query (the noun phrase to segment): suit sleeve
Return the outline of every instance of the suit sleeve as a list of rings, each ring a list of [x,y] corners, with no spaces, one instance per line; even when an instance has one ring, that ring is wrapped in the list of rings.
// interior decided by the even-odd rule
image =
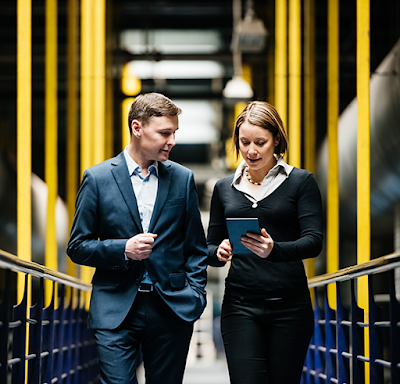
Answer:
[[[127,239],[113,239],[99,240],[99,200],[98,189],[95,176],[91,170],[87,169],[84,173],[82,183],[78,193],[75,210],[75,214],[67,250],[67,254],[75,263],[87,266],[104,269],[119,270],[124,271],[126,267],[124,252]]]
[[[205,297],[206,293],[205,288],[207,277],[206,269],[207,267],[207,251],[204,231],[201,220],[197,193],[193,176],[191,172],[187,184],[185,221],[184,250],[186,262],[185,265],[186,276],[191,287],[198,296],[205,302]]]

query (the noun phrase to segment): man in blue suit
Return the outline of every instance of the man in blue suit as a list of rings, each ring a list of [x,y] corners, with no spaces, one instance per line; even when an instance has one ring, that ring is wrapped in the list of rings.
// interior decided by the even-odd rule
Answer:
[[[206,304],[205,296],[207,248],[200,216],[193,172],[167,159],[175,141],[175,133],[178,128],[178,116],[181,111],[171,100],[161,94],[151,93],[138,96],[131,106],[128,119],[132,142],[118,156],[85,170],[77,198],[75,215],[67,252],[71,259],[76,263],[96,268],[92,281],[93,287],[88,320],[88,327],[94,330],[100,362],[101,383],[114,384],[137,384],[136,373],[139,345],[142,351],[147,384],[177,384],[182,382],[194,321],[199,318]]]

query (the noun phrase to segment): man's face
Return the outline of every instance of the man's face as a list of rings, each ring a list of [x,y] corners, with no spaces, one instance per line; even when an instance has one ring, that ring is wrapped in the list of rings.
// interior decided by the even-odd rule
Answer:
[[[154,161],[163,161],[168,160],[171,149],[175,146],[175,133],[178,129],[178,116],[161,116],[157,117],[152,117],[147,125],[143,126],[140,122],[140,150],[142,159],[150,163]]]

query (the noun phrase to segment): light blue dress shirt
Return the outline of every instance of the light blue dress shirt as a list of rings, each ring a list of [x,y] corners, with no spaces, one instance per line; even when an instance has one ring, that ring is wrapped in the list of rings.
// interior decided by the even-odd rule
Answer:
[[[158,163],[155,161],[148,169],[148,174],[144,177],[142,175],[143,169],[129,156],[127,146],[124,150],[124,154],[127,164],[134,192],[136,197],[138,209],[144,234],[148,232],[149,226],[155,204],[158,188]],[[142,281],[142,283],[146,283],[151,284],[152,282],[148,274],[147,270],[145,270]]]

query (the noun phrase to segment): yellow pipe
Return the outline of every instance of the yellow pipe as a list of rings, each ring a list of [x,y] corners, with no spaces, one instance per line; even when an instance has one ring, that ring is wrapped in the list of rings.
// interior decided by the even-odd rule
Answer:
[[[93,50],[94,48],[92,39],[93,21],[92,14],[93,16],[92,0],[82,0],[81,3],[81,175],[83,175],[84,170],[93,165],[92,140],[93,140],[91,127],[93,123],[92,103],[93,91],[92,87],[93,79]]]
[[[32,108],[31,110],[32,96],[32,9],[31,0],[17,0],[17,256],[24,260],[31,261],[31,184],[32,162],[31,156],[32,134]],[[26,290],[27,297],[27,306],[25,310],[28,316],[31,305],[31,276],[28,274],[25,287],[25,274],[18,272],[17,279],[17,297],[19,304],[23,299]],[[26,327],[25,354],[28,354],[29,327],[27,322]],[[28,361],[25,361],[24,369],[26,374],[28,368]],[[27,383],[27,375],[25,375],[25,383]]]
[[[32,154],[31,148],[32,138],[32,112],[31,108],[32,100],[32,69],[31,65],[32,59],[32,46],[31,39],[32,33],[31,0],[18,0],[17,3],[17,255],[22,259],[31,261],[31,182],[32,162],[31,158]],[[23,299],[25,288],[25,275],[18,272],[18,286],[17,293],[19,302]],[[30,305],[30,277],[27,285],[28,295],[28,309]]]
[[[315,170],[316,121],[315,106],[316,91],[315,82],[315,0],[304,0],[304,70],[305,74],[304,83],[304,134],[305,142],[304,154],[305,168],[314,174]],[[308,278],[315,277],[315,259],[307,259],[305,264]]]
[[[46,0],[45,9],[46,21],[45,54],[45,180],[48,188],[47,209],[46,234],[45,264],[49,269],[58,271],[57,254],[57,248],[56,225],[55,214],[57,195],[57,149],[58,145],[57,140],[58,127],[57,114],[57,0]],[[45,280],[45,302],[48,306],[51,302],[53,286],[51,280]]]
[[[114,137],[113,124],[114,116],[112,107],[114,102],[113,99],[113,85],[112,78],[106,77],[106,101],[105,132],[105,158],[111,158],[114,154]],[[109,66],[106,67],[109,68]],[[126,125],[127,128],[127,122]]]
[[[315,154],[316,132],[316,126],[315,101],[316,95],[315,72],[316,72],[315,65],[315,0],[304,0],[304,76],[304,122],[305,120],[304,128],[305,138],[304,154],[305,168],[314,174],[315,171]]]
[[[328,97],[327,102],[328,122],[329,163],[328,168],[327,214],[327,272],[331,273],[339,270],[339,185],[338,180],[339,176],[338,153],[338,137],[337,133],[338,127],[339,103],[339,0],[328,0],[328,70],[327,74],[328,82]],[[331,308],[336,309],[336,285],[332,284],[328,286],[328,297]]]
[[[357,151],[357,263],[360,264],[370,260],[370,149],[370,94],[369,89],[370,67],[370,6],[369,1],[363,0],[357,0],[357,88],[358,110],[358,128]],[[369,313],[368,300],[368,281],[367,276],[358,279],[358,303],[360,307],[364,309],[364,321],[368,322]],[[365,355],[369,357],[369,342],[368,327],[365,330]],[[369,364],[365,363],[365,371],[366,383],[369,383]]]
[[[288,131],[289,137],[289,160],[290,164],[296,167],[301,167],[301,19],[300,0],[289,0],[289,114],[289,127]]]
[[[276,0],[275,3],[275,67],[275,106],[285,126],[287,122],[287,0]]]
[[[94,5],[93,0],[82,0],[81,3],[81,176],[85,170],[94,164],[93,135],[96,128],[94,126],[92,131],[93,122],[93,102],[94,97],[93,86],[93,70],[94,66],[93,61],[94,54],[93,37],[93,7]],[[89,284],[93,273],[93,269],[89,267],[81,266],[80,270],[81,274],[81,279],[85,282]],[[89,304],[89,293],[85,291],[85,307],[88,308]]]
[[[113,65],[112,61],[112,57],[113,37],[110,31],[112,31],[112,17],[106,17],[106,99],[105,114],[106,112],[105,121],[105,157],[108,158],[112,157],[114,154],[114,140],[113,119],[114,121],[113,106],[114,103],[113,98],[113,86],[112,69]],[[111,15],[113,11],[111,1],[106,1],[106,15]]]
[[[93,62],[94,84],[93,104],[92,108],[93,114],[93,131],[92,138],[94,142],[94,156],[93,160],[95,164],[102,162],[105,158],[105,0],[97,0],[93,2],[94,19],[93,26],[94,58]]]
[[[78,22],[79,18],[79,8],[78,0],[68,0],[67,9],[67,65],[67,109],[66,118],[67,130],[66,155],[67,159],[66,164],[66,198],[69,221],[69,228],[71,228],[75,207],[75,202],[78,185],[78,136],[78,66],[78,49],[79,45],[78,36],[79,26]],[[74,263],[67,257],[67,274],[76,277],[76,268]]]

